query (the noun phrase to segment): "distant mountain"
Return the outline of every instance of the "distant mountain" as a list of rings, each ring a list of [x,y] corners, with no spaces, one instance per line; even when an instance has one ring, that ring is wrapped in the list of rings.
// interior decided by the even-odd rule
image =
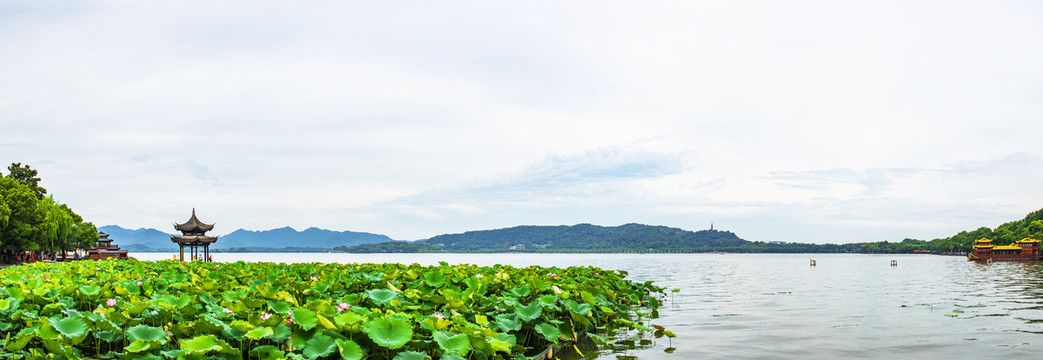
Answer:
[[[122,248],[131,251],[152,251],[161,250],[166,251],[173,250],[177,250],[178,246],[170,240],[171,234],[166,233],[152,228],[126,229],[116,225],[108,225],[97,228],[101,231],[107,233],[114,242]]]
[[[281,228],[263,231],[252,231],[240,229],[221,237],[212,247],[216,249],[269,247],[270,248],[297,247],[308,247],[329,249],[338,246],[346,246],[393,241],[389,236],[362,232],[343,231],[339,232],[312,227],[299,232],[289,227]]]
[[[218,242],[211,246],[211,250],[228,250],[237,249],[254,251],[269,250],[277,250],[285,248],[308,248],[314,250],[324,250],[339,246],[350,246],[362,244],[394,241],[387,236],[362,232],[324,230],[312,227],[303,231],[297,231],[289,227],[261,231],[253,231],[240,229],[226,235],[220,236]],[[133,230],[123,228],[116,225],[99,226],[99,230],[109,234],[116,244],[130,251],[176,251],[179,247],[169,239],[171,235],[155,229],[145,228]]]
[[[496,252],[519,251],[554,252],[667,252],[714,251],[718,249],[736,249],[752,244],[730,232],[714,230],[691,231],[661,226],[635,224],[607,227],[588,224],[579,224],[570,226],[521,226],[492,230],[472,231],[459,234],[448,234],[404,244],[400,242],[365,245],[355,247],[335,248],[334,251],[359,252],[424,252],[435,251],[458,252]]]

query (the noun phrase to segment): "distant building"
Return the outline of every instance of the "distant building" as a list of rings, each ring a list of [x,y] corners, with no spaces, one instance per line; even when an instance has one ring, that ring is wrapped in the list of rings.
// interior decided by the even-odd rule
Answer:
[[[121,250],[118,245],[114,244],[112,239],[109,239],[109,234],[103,232],[99,232],[99,239],[97,240],[97,244],[95,248],[87,250],[86,259],[100,260],[109,258],[128,259],[128,255],[127,250]]]

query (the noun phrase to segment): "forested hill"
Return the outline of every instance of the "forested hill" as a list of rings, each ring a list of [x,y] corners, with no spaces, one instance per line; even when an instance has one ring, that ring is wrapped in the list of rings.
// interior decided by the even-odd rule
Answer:
[[[571,226],[520,226],[502,229],[465,232],[461,234],[441,235],[425,240],[427,244],[451,251],[508,250],[513,246],[515,250],[532,250],[536,249],[557,250],[595,250],[599,252],[640,251],[666,251],[697,248],[728,248],[743,245],[746,241],[727,231],[705,230],[693,232],[670,227],[635,224],[629,224],[613,227],[606,227],[588,224],[580,224]]]
[[[570,226],[520,226],[493,230],[471,231],[465,233],[440,235],[426,240],[419,240],[411,243],[401,242],[369,244],[352,247],[337,247],[334,251],[359,252],[425,252],[434,251],[457,252],[496,252],[517,251],[558,252],[659,252],[732,251],[747,247],[752,243],[742,239],[730,232],[714,230],[691,231],[661,226],[635,224],[607,227],[588,224],[579,224]]]

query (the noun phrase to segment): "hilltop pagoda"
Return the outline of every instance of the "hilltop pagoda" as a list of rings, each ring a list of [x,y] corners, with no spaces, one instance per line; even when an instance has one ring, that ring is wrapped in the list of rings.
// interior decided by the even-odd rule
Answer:
[[[191,218],[186,222],[182,224],[174,224],[175,229],[182,232],[182,236],[171,236],[171,241],[179,244],[180,250],[180,260],[184,261],[184,252],[185,247],[190,247],[190,260],[198,259],[201,254],[203,261],[210,262],[209,249],[209,245],[217,241],[218,237],[214,236],[206,236],[205,233],[213,229],[214,224],[207,224],[200,221],[196,216],[195,211],[193,207]],[[201,246],[203,252],[199,252]]]

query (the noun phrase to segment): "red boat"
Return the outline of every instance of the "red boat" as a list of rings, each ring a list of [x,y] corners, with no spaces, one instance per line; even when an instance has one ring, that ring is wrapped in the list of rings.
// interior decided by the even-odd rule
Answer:
[[[968,260],[992,261],[1009,260],[1043,260],[1043,255],[1040,250],[1040,244],[1041,240],[1026,238],[1009,245],[993,245],[991,239],[983,238],[975,241],[974,252],[968,254]]]

